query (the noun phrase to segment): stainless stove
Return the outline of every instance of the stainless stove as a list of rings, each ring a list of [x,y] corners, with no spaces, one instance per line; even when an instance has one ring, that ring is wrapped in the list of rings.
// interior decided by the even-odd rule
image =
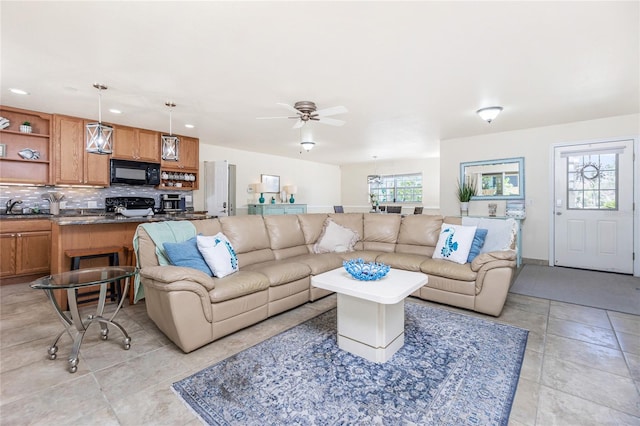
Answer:
[[[105,199],[105,211],[108,213],[115,213],[121,209],[132,210],[139,210],[154,209],[155,205],[155,199],[147,197],[111,197]]]

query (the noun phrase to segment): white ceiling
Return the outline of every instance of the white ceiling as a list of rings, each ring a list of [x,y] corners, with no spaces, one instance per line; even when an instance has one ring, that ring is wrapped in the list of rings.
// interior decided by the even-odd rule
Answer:
[[[1,104],[97,119],[98,93],[91,85],[97,81],[110,87],[102,96],[103,121],[168,131],[169,117],[165,101],[174,100],[173,131],[198,138],[204,143],[334,164],[371,161],[372,156],[385,159],[439,156],[440,140],[640,112],[639,77],[640,2],[132,2],[0,2],[1,11]],[[319,109],[343,104],[350,112],[336,117],[347,121],[341,128],[315,123],[313,130],[316,149],[300,154],[300,130],[292,130],[293,120],[259,120],[255,117],[289,115],[277,102],[292,104],[302,100],[315,101]],[[491,125],[481,120],[474,111],[490,105],[503,105],[504,111]],[[22,97],[7,91],[15,86],[31,93]],[[122,109],[122,116],[109,113],[108,108]],[[183,128],[185,123],[195,124],[195,129]]]

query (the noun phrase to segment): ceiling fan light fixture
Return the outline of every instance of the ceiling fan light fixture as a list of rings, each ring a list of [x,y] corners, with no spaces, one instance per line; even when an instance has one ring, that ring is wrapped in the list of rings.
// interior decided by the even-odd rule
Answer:
[[[315,146],[315,142],[311,141],[304,141],[300,143],[304,150],[308,152],[309,151]]]
[[[496,118],[503,109],[503,107],[499,106],[492,106],[490,107],[482,108],[476,111],[479,116],[484,120],[490,123]]]
[[[98,90],[99,104],[98,112],[99,117],[97,123],[87,123],[86,128],[86,151],[89,153],[101,154],[102,155],[111,154],[113,149],[113,127],[102,123],[101,120],[101,90],[107,90],[107,86],[96,83],[92,86]]]

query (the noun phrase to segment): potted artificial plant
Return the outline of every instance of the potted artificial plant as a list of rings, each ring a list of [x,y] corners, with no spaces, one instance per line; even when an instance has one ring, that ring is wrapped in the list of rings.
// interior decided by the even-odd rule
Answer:
[[[32,129],[31,125],[29,121],[24,121],[20,127],[20,132],[27,133],[31,133],[32,131]]]
[[[477,188],[475,179],[470,178],[466,178],[462,183],[458,181],[457,191],[456,195],[460,203],[460,209],[461,215],[468,215],[468,209],[469,203],[471,199],[476,193]]]

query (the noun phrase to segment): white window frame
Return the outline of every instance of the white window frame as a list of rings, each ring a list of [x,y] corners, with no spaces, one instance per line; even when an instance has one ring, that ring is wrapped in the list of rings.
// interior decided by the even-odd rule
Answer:
[[[422,173],[404,173],[406,174],[384,175],[380,176],[380,183],[368,181],[369,196],[377,200],[378,204],[392,203],[397,204],[411,204],[422,203],[423,196]],[[410,189],[413,196],[408,199],[398,200],[398,189]],[[399,186],[399,183],[408,178],[415,181],[419,185],[415,186],[405,187]]]

